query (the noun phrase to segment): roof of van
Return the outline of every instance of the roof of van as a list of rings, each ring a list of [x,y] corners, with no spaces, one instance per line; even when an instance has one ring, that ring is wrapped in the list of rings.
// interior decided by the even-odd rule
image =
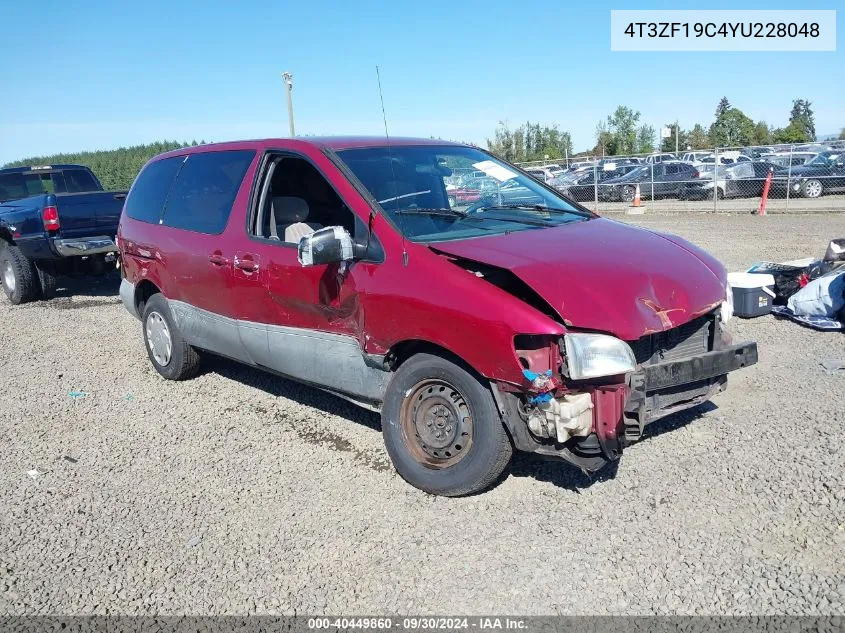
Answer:
[[[405,137],[390,137],[389,142],[385,136],[308,136],[289,138],[272,138],[215,143],[181,148],[159,155],[163,157],[169,157],[209,151],[242,150],[251,149],[258,150],[274,148],[282,149],[309,146],[335,150],[341,150],[357,148],[384,147],[389,145],[394,147],[435,145],[468,146],[465,144],[437,139]]]

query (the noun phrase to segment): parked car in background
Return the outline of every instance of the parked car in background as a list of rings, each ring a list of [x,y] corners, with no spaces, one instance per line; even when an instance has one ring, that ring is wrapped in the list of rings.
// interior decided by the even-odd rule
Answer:
[[[565,460],[588,472],[617,460],[650,422],[703,402],[726,387],[728,372],[757,363],[755,343],[734,344],[723,327],[722,308],[729,290],[725,268],[709,254],[681,238],[603,219],[479,148],[428,139],[306,138],[226,143],[187,148],[155,157],[139,173],[126,200],[118,232],[123,277],[119,294],[127,310],[141,321],[140,331],[151,366],[166,380],[184,380],[198,374],[202,351],[312,385],[380,413],[386,449],[399,475],[428,493],[454,496],[472,494],[493,484],[509,464],[513,448]],[[530,191],[539,204],[474,204],[470,212],[449,207],[444,180],[452,174],[440,159],[478,164],[506,189]]]
[[[664,162],[648,165],[644,165],[621,176],[609,179],[599,187],[599,197],[603,200],[631,202],[634,198],[639,183],[641,196],[650,199],[661,197],[677,197],[686,181],[699,178],[699,172],[695,167],[687,163],[675,161],[673,162]]]
[[[570,172],[574,172],[587,167],[592,167],[597,164],[597,161],[591,160],[586,161],[575,161],[571,162],[568,171]]]
[[[713,152],[707,151],[696,151],[694,152],[688,152],[684,154],[681,160],[688,163],[695,164],[702,162],[706,158],[714,156]]]
[[[781,167],[797,166],[805,164],[819,154],[808,152],[782,152],[780,153],[775,153],[763,154],[760,159]]]
[[[681,190],[679,198],[690,199],[713,198],[715,189],[715,194],[718,199],[741,197],[760,197],[766,180],[771,171],[772,179],[770,186],[770,196],[782,195],[786,189],[786,170],[764,161],[749,161],[727,166],[720,166],[715,170],[716,178],[713,177],[714,171],[710,170],[701,173],[699,179],[685,183]]]
[[[755,146],[751,147],[746,147],[741,150],[743,154],[749,157],[754,160],[763,159],[764,155],[773,153],[777,151],[774,147],[768,146]]]
[[[845,191],[845,154],[838,151],[826,151],[820,153],[804,165],[791,168],[791,179],[789,185],[791,194],[811,198],[816,198],[826,193],[831,193]]]
[[[620,177],[636,169],[640,169],[643,166],[636,164],[616,165],[612,163],[606,163],[604,167],[614,166],[610,169],[586,168],[580,171],[554,179],[548,183],[562,193],[571,199],[579,201],[587,201],[595,199],[604,183],[610,179]],[[596,175],[598,175],[598,187],[596,187]]]
[[[534,177],[544,182],[548,182],[554,178],[564,173],[566,171],[558,165],[554,164],[549,165],[525,167],[525,171]]]
[[[712,153],[700,159],[700,163],[715,163],[718,155],[718,162],[723,165],[732,164],[739,162],[748,162],[752,160],[751,158],[737,151],[719,151],[718,154]]]
[[[447,187],[448,200],[451,207],[470,204],[476,202],[481,198],[485,191],[492,192],[498,187],[499,181],[485,175],[484,177],[478,178],[471,178],[461,185],[456,187]]]
[[[14,305],[41,297],[47,299],[54,296],[59,276],[75,273],[103,274],[115,260],[116,246],[115,237],[125,192],[106,192],[90,169],[79,165],[61,164],[0,169],[0,277],[5,294]]]
[[[678,159],[676,155],[671,153],[655,153],[645,157],[644,162],[647,164],[654,164],[669,161],[677,161]]]
[[[597,164],[600,169],[605,169],[606,165],[610,165],[609,169],[613,170],[616,166],[629,165],[638,165],[642,164],[640,159],[636,157],[604,157],[597,162]]]

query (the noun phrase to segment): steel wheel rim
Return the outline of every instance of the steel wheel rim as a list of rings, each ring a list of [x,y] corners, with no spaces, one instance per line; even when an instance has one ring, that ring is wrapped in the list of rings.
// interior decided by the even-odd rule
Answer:
[[[5,261],[3,269],[3,282],[6,287],[11,294],[15,291],[16,284],[16,280],[13,267],[10,261]]]
[[[172,352],[172,340],[170,332],[166,322],[160,313],[156,312],[151,312],[147,318],[146,329],[146,334],[148,343],[151,353],[157,364],[163,367],[170,363]]]
[[[807,196],[813,198],[818,197],[821,193],[821,183],[815,180],[813,180],[808,182],[806,188]]]
[[[452,385],[446,381],[438,379],[428,379],[420,382],[412,388],[404,400],[400,414],[401,427],[404,441],[415,460],[428,468],[441,469],[451,467],[463,459],[470,449],[473,441],[473,426],[472,413],[466,398]]]

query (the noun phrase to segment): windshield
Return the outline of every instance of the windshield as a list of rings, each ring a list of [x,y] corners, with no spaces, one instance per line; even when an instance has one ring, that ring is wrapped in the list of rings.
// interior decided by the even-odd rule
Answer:
[[[832,166],[841,160],[841,154],[829,152],[825,152],[819,154],[807,163],[808,165],[821,166],[827,167]]]
[[[592,214],[577,207],[559,194],[509,165],[475,148],[463,146],[422,145],[418,146],[376,147],[340,150],[337,154],[385,211],[393,223],[409,240],[431,242],[495,234],[518,230],[532,230],[588,219]],[[468,170],[480,172],[484,176],[466,181],[460,188],[446,186],[454,172]]]
[[[649,174],[650,174],[651,166],[640,166],[631,170],[624,175],[624,177],[629,178],[635,178]]]

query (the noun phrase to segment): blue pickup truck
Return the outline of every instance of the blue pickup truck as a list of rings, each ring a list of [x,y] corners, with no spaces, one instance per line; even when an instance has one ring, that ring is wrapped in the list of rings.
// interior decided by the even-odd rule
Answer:
[[[104,274],[115,259],[117,248],[114,240],[126,192],[106,192],[97,178],[86,166],[60,165],[23,167],[0,169],[0,280],[6,295],[14,305],[39,298],[50,299],[55,293],[59,276],[71,274]]]

